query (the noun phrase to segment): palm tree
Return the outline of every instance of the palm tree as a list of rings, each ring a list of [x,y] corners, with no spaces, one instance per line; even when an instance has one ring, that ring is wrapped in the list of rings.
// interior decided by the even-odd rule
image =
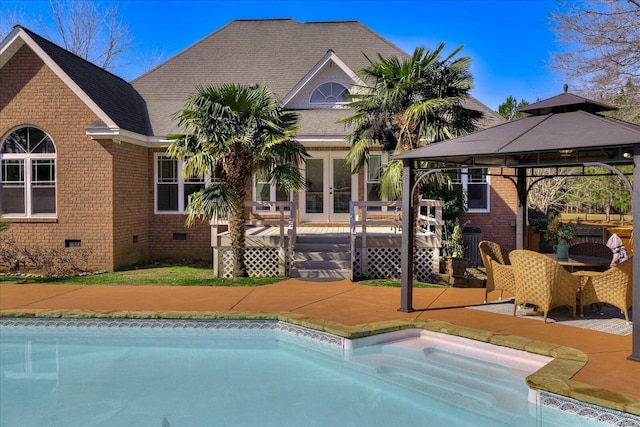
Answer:
[[[196,93],[189,97],[183,110],[174,115],[183,134],[171,135],[172,142],[168,149],[169,156],[185,160],[182,173],[184,178],[212,176],[211,183],[189,197],[187,209],[187,225],[192,225],[196,219],[228,218],[233,254],[233,277],[243,277],[247,275],[244,259],[245,249],[245,220],[247,212],[244,203],[253,175],[259,172],[265,173],[270,183],[288,191],[297,191],[303,189],[305,185],[298,167],[308,155],[304,147],[292,138],[298,118],[297,114],[283,111],[271,90],[265,85],[251,86],[225,84],[217,86],[199,87]]]
[[[473,80],[469,71],[470,61],[469,57],[453,58],[462,48],[461,46],[443,60],[440,55],[445,46],[444,42],[434,51],[426,50],[422,47],[416,48],[412,56],[400,58],[396,56],[386,58],[379,55],[377,63],[368,58],[370,65],[359,72],[367,85],[356,87],[356,93],[352,95],[353,101],[346,105],[356,110],[355,114],[341,121],[355,127],[349,138],[351,146],[347,161],[355,163],[354,173],[360,171],[367,162],[372,143],[381,145],[384,151],[399,154],[427,144],[458,136],[476,129],[476,124],[482,116],[481,112],[463,107],[462,102],[469,94]],[[389,201],[401,196],[401,162],[392,160],[382,172],[381,181],[381,196]]]

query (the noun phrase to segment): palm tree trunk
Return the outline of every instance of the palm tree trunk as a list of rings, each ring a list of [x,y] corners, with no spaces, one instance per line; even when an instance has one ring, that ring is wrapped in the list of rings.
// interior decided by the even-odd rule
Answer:
[[[245,239],[245,211],[246,211],[243,201],[236,210],[232,211],[229,217],[229,228],[231,240],[231,244],[233,253],[233,267],[232,271],[233,277],[247,277],[247,273],[245,261],[246,244]]]
[[[246,208],[244,203],[248,185],[251,181],[253,166],[252,164],[253,160],[250,153],[244,153],[240,146],[235,149],[231,150],[226,160],[227,184],[237,199],[238,205],[233,208],[229,217],[229,228],[233,253],[233,277],[248,277],[245,261],[246,244],[245,233],[245,228]]]

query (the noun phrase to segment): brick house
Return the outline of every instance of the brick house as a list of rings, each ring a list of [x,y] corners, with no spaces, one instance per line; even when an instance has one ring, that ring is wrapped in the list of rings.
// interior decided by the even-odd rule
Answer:
[[[303,23],[288,19],[233,21],[130,83],[83,60],[25,28],[17,26],[0,45],[0,157],[2,173],[0,205],[5,220],[13,224],[6,233],[27,245],[58,248],[79,246],[92,249],[90,268],[109,270],[162,259],[212,259],[210,225],[201,223],[189,228],[184,226],[186,197],[207,182],[182,180],[179,161],[166,157],[167,135],[178,131],[171,117],[197,85],[229,83],[249,84],[267,82],[282,101],[282,105],[301,114],[297,137],[312,155],[303,171],[310,186],[308,192],[287,195],[256,178],[251,193],[254,201],[295,200],[298,204],[298,224],[347,224],[349,212],[330,189],[345,188],[340,200],[375,200],[376,170],[353,175],[342,160],[348,151],[347,129],[336,121],[353,113],[343,106],[353,85],[362,84],[356,73],[368,64],[367,57],[406,55],[402,51],[357,21]],[[468,192],[470,210],[465,217],[485,235],[509,248],[515,247],[515,189],[509,181],[479,173],[462,175],[460,183]],[[502,122],[501,117],[473,98],[467,99],[467,106],[484,112],[483,128]],[[373,153],[371,164],[382,164],[388,160],[386,153]]]

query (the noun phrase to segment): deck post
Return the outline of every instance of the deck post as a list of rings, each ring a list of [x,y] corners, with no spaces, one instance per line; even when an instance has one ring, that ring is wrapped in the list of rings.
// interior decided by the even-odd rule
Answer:
[[[632,208],[632,219],[640,218],[640,144],[634,144],[633,157],[634,162],[633,175]],[[640,305],[640,256],[633,257],[632,278],[632,306],[637,309]],[[633,325],[632,330],[632,353],[627,359],[640,363],[640,316],[634,313],[632,321]],[[639,224],[634,223],[634,227],[632,236],[635,237],[635,226]]]
[[[210,222],[211,228],[211,245],[213,249],[213,257],[212,261],[213,265],[213,275],[215,279],[219,277],[219,259],[218,236],[218,222],[216,217]]]
[[[369,266],[369,252],[367,248],[367,233],[366,229],[367,225],[367,205],[359,207],[362,215],[361,222],[361,244],[360,253],[361,251],[360,260],[360,272],[361,276],[368,277],[369,273],[368,264]]]
[[[402,224],[401,247],[401,304],[398,311],[405,312],[410,312],[414,311],[412,304],[413,290],[414,254],[414,241],[415,235],[414,231],[415,223],[412,192],[414,179],[413,174],[413,160],[403,160],[402,190]]]

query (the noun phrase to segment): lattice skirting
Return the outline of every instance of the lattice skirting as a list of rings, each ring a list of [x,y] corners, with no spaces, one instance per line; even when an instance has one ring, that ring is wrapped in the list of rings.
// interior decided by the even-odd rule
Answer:
[[[369,278],[374,279],[399,279],[401,275],[401,248],[369,248],[365,250],[368,256],[366,272],[361,267],[361,250],[356,250],[355,259],[352,267],[355,279]],[[288,275],[288,268],[285,253],[279,248],[252,248],[246,248],[245,259],[248,277],[284,277]],[[415,252],[414,271],[417,281],[428,282],[432,273],[439,272],[439,258],[437,248],[417,248]],[[219,248],[220,277],[232,278],[232,268],[233,254],[231,248]]]
[[[364,278],[377,279],[391,278],[396,279],[401,277],[401,248],[369,248],[365,250],[368,256],[365,272],[361,267],[362,254],[361,250],[356,250],[353,267],[354,278],[360,279]],[[437,273],[439,269],[438,248],[418,248],[415,252],[414,268],[414,272],[418,281],[429,282],[431,273]]]
[[[287,275],[286,258],[280,248],[251,248],[246,248],[245,256],[245,260],[247,271],[249,277],[283,277]],[[219,249],[221,277],[228,278],[232,278],[233,253],[231,249],[223,249]]]

